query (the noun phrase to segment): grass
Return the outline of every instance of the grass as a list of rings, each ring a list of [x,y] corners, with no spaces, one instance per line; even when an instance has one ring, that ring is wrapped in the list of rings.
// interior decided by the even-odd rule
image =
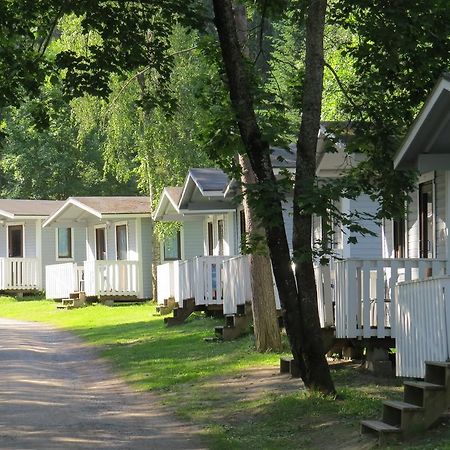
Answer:
[[[246,337],[232,342],[218,343],[204,343],[203,338],[211,335],[215,325],[222,324],[220,320],[196,316],[183,326],[166,328],[161,318],[153,315],[156,307],[149,304],[114,308],[98,305],[67,311],[57,311],[53,302],[33,299],[23,300],[0,296],[0,316],[4,317],[44,322],[70,330],[91,344],[100,347],[103,355],[110,359],[123,377],[139,389],[156,391],[163,401],[181,416],[199,425],[204,429],[209,448],[213,450],[327,448],[363,448],[366,442],[359,437],[359,421],[364,418],[377,418],[381,411],[381,401],[387,398],[401,398],[401,387],[397,380],[378,379],[353,367],[334,370],[333,375],[339,394],[338,401],[292,387],[282,391],[275,391],[270,387],[253,390],[254,396],[246,392],[260,381],[257,376],[245,385],[238,377],[231,389],[225,382],[254,368],[272,367],[278,364],[280,354],[259,354],[254,351],[252,337]],[[441,427],[421,438],[399,448],[450,449],[450,431]]]

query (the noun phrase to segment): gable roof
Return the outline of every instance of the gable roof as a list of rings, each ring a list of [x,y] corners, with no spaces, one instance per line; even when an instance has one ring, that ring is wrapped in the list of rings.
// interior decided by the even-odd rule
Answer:
[[[50,215],[63,205],[63,201],[49,200],[39,200],[17,199],[0,199],[0,215],[11,219],[19,217],[46,217]]]
[[[429,154],[442,155],[449,152],[448,144],[450,141],[450,73],[444,73],[439,79],[434,88],[427,98],[422,108],[411,126],[394,158],[394,167],[399,169],[420,168],[418,159]],[[445,170],[449,168],[440,166]]]
[[[223,192],[229,182],[229,178],[221,169],[211,168],[193,168],[189,170],[188,178],[190,176],[201,192],[210,192],[208,193],[217,192]]]
[[[114,197],[71,197],[65,201],[63,205],[46,220],[43,225],[45,227],[58,220],[77,221],[90,217],[94,217],[101,220],[110,217],[133,215],[141,215],[150,216],[151,212],[150,197],[144,197],[118,196]]]
[[[156,209],[153,216],[155,220],[162,220],[168,215],[168,209],[172,213],[174,213],[170,215],[179,215],[179,210],[178,205],[180,201],[183,190],[183,187],[165,187],[161,195]]]

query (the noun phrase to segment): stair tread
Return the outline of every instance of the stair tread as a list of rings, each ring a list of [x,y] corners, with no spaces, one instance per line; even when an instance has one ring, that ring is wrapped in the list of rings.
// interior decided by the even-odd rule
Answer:
[[[385,400],[387,401],[383,401],[383,405],[389,406],[397,409],[406,410],[421,410],[424,408],[413,404],[401,401],[391,400]]]
[[[444,390],[445,386],[444,385],[436,384],[424,381],[404,381],[404,385],[407,386],[417,387],[420,388],[432,390]]]
[[[386,423],[379,420],[365,420],[361,421],[361,425],[363,425],[367,427],[377,431],[388,432],[400,432],[400,428],[396,426],[390,425]]]
[[[450,362],[440,361],[425,361],[425,365],[432,365],[441,367],[450,368]]]

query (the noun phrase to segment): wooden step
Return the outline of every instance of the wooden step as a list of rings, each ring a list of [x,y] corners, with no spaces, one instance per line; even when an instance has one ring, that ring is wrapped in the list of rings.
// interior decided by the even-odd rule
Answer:
[[[424,381],[404,381],[404,385],[418,388],[426,390],[445,390],[445,386],[443,385],[431,383]]]
[[[361,423],[361,435],[370,435],[376,438],[379,446],[383,446],[388,443],[392,441],[398,440],[401,436],[401,431],[399,427],[390,425],[384,422],[377,420],[362,420]]]
[[[384,422],[377,420],[364,420],[362,421],[361,422],[361,433],[363,434],[369,430],[386,433],[400,433],[400,430],[401,431],[399,427],[390,425]]]
[[[416,411],[423,410],[423,408],[419,406],[409,403],[401,401],[393,400],[385,400],[387,401],[383,401],[383,405],[386,406],[403,411]]]

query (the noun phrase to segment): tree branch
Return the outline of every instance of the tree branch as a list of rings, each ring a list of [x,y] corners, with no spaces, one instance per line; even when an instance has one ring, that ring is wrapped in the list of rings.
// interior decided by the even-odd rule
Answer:
[[[118,93],[110,103],[104,115],[106,116],[112,109],[114,105],[119,98],[127,87],[137,78],[145,73],[153,67],[151,66],[147,66],[140,71],[129,78],[123,85]],[[180,54],[186,53],[196,49],[199,46],[195,46],[190,48],[181,50],[168,55],[170,57],[176,56]]]

